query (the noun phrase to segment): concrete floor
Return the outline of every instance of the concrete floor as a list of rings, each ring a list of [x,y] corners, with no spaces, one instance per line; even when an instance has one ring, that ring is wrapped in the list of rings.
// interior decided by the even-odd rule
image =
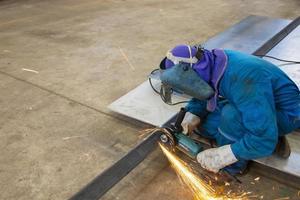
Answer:
[[[27,0],[1,0],[0,5],[0,182],[0,199],[66,199],[76,192],[91,179],[113,163],[138,142],[138,131],[148,126],[134,121],[125,119],[109,111],[106,106],[144,81],[149,71],[157,65],[166,50],[179,43],[191,43],[203,41],[251,14],[293,19],[300,14],[300,0],[283,1],[277,0],[259,1],[228,0],[200,1],[176,0],[150,0],[146,1],[132,0],[55,0],[49,1]],[[155,151],[151,156],[111,191],[103,199],[193,199],[188,191],[183,188],[160,151]],[[252,172],[242,178],[247,188],[260,195],[264,195],[264,199],[271,199],[288,196],[292,199],[298,199],[297,189],[287,187],[266,178],[262,178],[259,187],[249,184],[258,175]],[[124,59],[122,52],[126,54],[131,64]],[[26,71],[27,68],[37,72]]]

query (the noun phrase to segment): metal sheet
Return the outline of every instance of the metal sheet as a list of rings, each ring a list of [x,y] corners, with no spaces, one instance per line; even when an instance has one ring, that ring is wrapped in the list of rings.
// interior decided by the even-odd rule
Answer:
[[[284,39],[293,31],[300,25],[300,17],[298,17],[295,19],[290,23],[283,29],[275,35],[268,41],[265,43],[258,49],[252,54],[261,57],[265,55],[278,44]]]
[[[280,19],[268,18],[270,17],[256,16],[253,15],[248,17],[221,33],[211,38],[202,45],[208,49],[218,48],[227,49],[238,50],[247,53],[251,54],[261,46],[278,32],[284,27],[292,21],[290,20]]]
[[[291,33],[274,48],[270,51],[267,55],[273,56],[287,60],[291,60],[300,61],[300,55],[299,51],[300,47],[300,27],[298,27]],[[290,64],[286,65],[286,63],[268,58],[263,58],[279,66],[283,71],[287,73],[290,78],[297,84],[298,88],[300,88],[300,65],[292,64],[293,65]]]
[[[124,115],[141,121],[155,126],[160,126],[170,119],[174,115],[179,111],[180,107],[184,107],[184,104],[173,106],[168,105],[163,102],[159,95],[154,92],[150,86],[148,81],[146,81],[139,86],[120,98],[109,105],[109,109],[116,112]],[[180,97],[176,97],[172,100],[175,102],[186,100],[185,98]],[[160,82],[153,80],[153,84],[156,86],[160,84]]]

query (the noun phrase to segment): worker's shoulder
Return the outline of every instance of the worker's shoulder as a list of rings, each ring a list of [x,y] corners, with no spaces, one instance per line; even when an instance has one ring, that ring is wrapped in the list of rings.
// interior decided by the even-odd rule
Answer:
[[[263,62],[264,63],[268,63],[268,62],[256,56],[249,54],[234,50],[224,50],[227,56],[229,62],[239,62],[240,64],[255,63],[259,63]]]
[[[225,50],[226,56],[227,54],[228,62],[227,67],[233,68],[236,70],[245,70],[253,72],[270,72],[274,70],[277,71],[278,69],[279,68],[275,65],[259,57],[248,54],[241,52],[233,50]]]
[[[228,58],[227,68],[224,75],[224,76],[228,78],[225,80],[230,80],[232,83],[232,80],[236,80],[236,83],[239,84],[245,80],[252,80],[255,82],[261,82],[272,81],[272,80],[277,78],[278,77],[282,77],[285,75],[284,74],[278,67],[271,63],[258,57],[237,51],[231,50],[225,50],[225,52]]]

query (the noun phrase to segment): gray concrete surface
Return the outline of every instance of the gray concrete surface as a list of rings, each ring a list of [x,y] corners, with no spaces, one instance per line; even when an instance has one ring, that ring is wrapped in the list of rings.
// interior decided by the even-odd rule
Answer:
[[[137,132],[147,126],[134,121],[126,120],[108,111],[106,106],[144,81],[147,74],[158,62],[167,49],[178,43],[202,42],[250,14],[254,14],[282,18],[294,18],[300,14],[300,2],[296,0],[285,1],[281,0],[254,1],[230,0],[197,1],[177,0],[149,0],[145,1],[131,0],[55,0],[49,1],[27,0],[1,0],[0,5],[0,177],[0,199],[67,199],[95,176],[124,154],[139,140]],[[104,199],[192,199],[190,193],[182,187],[162,154],[157,150],[131,174],[106,195]],[[243,180],[246,186],[268,199],[290,196],[290,199],[297,199],[297,189],[287,187],[268,179],[262,179],[259,187],[249,184],[257,175],[250,172]],[[124,54],[130,62],[125,61]],[[36,72],[26,71],[27,68]]]

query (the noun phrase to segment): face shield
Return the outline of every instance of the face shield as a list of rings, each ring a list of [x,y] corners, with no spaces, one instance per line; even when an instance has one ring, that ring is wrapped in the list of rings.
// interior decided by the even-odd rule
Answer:
[[[189,57],[176,56],[170,51],[168,51],[166,57],[162,61],[160,65],[160,69],[155,71],[154,76],[159,77],[161,83],[161,87],[159,93],[165,103],[172,104],[172,94],[175,92],[186,95],[190,97],[196,98],[200,100],[205,100],[210,98],[214,94],[214,90],[199,76],[193,68],[193,64],[197,63],[202,57],[202,49],[200,48],[193,49],[194,52],[192,56],[192,50],[190,46],[186,45],[188,47],[188,51]],[[150,78],[149,79],[151,86],[152,86]]]
[[[208,99],[214,94],[214,90],[203,80],[202,80],[196,72],[191,68],[189,64],[181,63],[176,65],[169,69],[163,70],[161,71],[160,76],[161,83],[162,83],[161,87],[162,95],[165,97],[163,98],[169,100],[171,99],[170,95],[171,95],[173,90],[178,92],[183,93],[189,96],[200,100],[204,100]]]

